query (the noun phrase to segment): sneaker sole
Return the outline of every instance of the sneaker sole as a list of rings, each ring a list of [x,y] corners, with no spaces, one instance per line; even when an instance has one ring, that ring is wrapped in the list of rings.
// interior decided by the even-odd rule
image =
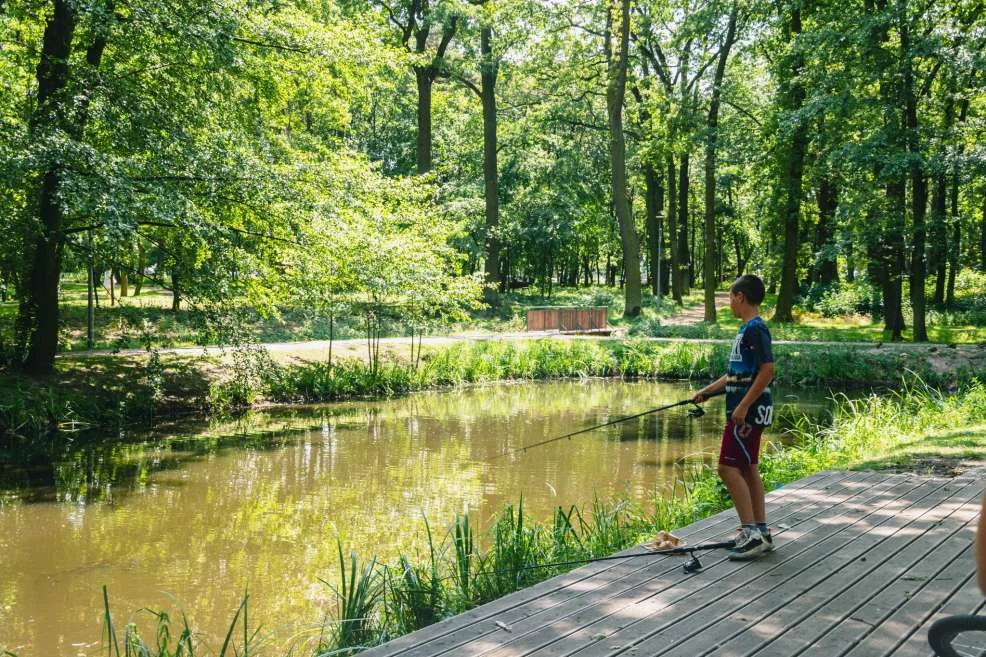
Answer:
[[[744,552],[729,551],[728,559],[730,560],[737,561],[750,560],[754,559],[768,551],[762,544]]]

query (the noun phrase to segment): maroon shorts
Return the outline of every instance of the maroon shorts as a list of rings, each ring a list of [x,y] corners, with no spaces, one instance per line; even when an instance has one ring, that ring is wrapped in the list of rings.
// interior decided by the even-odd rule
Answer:
[[[757,464],[760,450],[761,437],[764,430],[764,426],[748,424],[735,425],[730,419],[725,426],[722,439],[718,464],[739,467]]]

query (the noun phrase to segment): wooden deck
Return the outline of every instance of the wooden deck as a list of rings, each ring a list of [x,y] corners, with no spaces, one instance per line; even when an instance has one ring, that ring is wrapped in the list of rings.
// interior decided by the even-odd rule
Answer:
[[[721,656],[930,656],[926,633],[931,621],[946,614],[979,612],[985,603],[975,584],[972,545],[986,471],[978,468],[953,479],[902,474],[824,472],[768,494],[768,516],[774,531],[776,550],[753,562],[729,562],[721,551],[703,554],[704,571],[687,576],[682,570],[683,558],[656,556],[593,563],[365,652],[365,657],[568,656],[578,657],[667,655],[677,657]],[[737,525],[734,513],[729,510],[675,532],[692,543],[731,538]]]

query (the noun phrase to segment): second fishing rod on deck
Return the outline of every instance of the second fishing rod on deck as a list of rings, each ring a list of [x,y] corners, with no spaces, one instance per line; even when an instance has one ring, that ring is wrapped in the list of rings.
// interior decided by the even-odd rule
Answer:
[[[690,404],[695,407],[688,411],[689,417],[695,418],[702,417],[705,413],[703,408],[689,398],[677,402],[654,408],[635,414],[623,417],[572,432],[519,447],[507,450],[492,458],[498,458],[524,452],[530,449],[565,439],[569,439],[575,436],[651,414]],[[725,394],[725,390],[704,396],[705,400]]]

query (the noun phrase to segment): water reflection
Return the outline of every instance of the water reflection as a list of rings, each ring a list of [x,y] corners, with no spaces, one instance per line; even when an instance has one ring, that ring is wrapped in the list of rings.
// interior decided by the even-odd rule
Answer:
[[[337,568],[336,535],[362,555],[392,559],[400,551],[418,555],[424,547],[422,516],[427,516],[439,538],[455,514],[467,511],[481,533],[502,504],[523,498],[526,511],[544,519],[556,508],[624,494],[643,502],[673,477],[678,462],[715,458],[723,415],[721,398],[708,403],[706,417],[692,420],[679,408],[522,452],[522,446],[690,396],[687,385],[640,382],[593,381],[490,386],[455,392],[420,394],[394,401],[354,403],[252,414],[233,423],[173,428],[121,439],[86,437],[4,453],[0,469],[0,647],[24,657],[103,654],[96,641],[101,630],[101,585],[108,585],[118,613],[145,607],[174,609],[176,600],[215,647],[247,586],[251,593],[251,613],[282,642],[325,614],[330,593],[318,577],[334,581]],[[824,408],[824,393],[815,393],[786,406],[780,421],[799,410]]]

